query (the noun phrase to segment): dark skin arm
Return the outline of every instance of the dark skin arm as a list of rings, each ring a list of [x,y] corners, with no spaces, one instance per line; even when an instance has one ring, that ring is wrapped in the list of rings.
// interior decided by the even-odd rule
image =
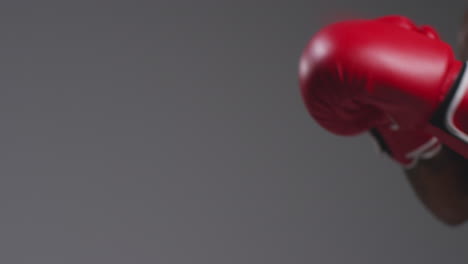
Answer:
[[[454,226],[462,224],[468,220],[468,160],[447,148],[445,146],[437,156],[429,160],[420,161],[416,167],[405,172],[410,183],[418,197],[429,210],[439,219],[443,222],[449,225]],[[460,60],[468,60],[468,11],[466,11],[459,32],[457,45]]]
[[[445,223],[453,226],[463,224],[468,218],[468,161],[459,155],[449,149],[444,147],[438,155],[431,159],[420,161],[418,165],[414,168],[406,171],[407,178],[419,198],[428,209],[439,219]]]

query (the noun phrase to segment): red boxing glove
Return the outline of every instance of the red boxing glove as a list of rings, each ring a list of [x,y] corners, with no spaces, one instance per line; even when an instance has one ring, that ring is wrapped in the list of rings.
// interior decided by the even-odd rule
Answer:
[[[465,89],[458,93],[454,92],[462,81],[459,77],[464,68],[462,63],[456,60],[450,46],[439,39],[435,30],[427,26],[418,27],[407,18],[399,16],[388,16],[383,18],[368,20],[353,20],[336,23],[326,27],[316,34],[303,52],[300,63],[300,82],[302,95],[306,106],[313,118],[324,128],[338,135],[354,135],[368,130],[379,131],[392,151],[394,158],[404,164],[418,159],[408,160],[404,157],[411,157],[419,153],[424,156],[441,146],[436,143],[432,148],[430,142],[438,141],[431,136],[432,134],[461,154],[468,158],[468,146],[461,141],[463,134],[446,128],[444,124],[459,126],[458,131],[468,131],[468,118],[459,118],[468,115],[468,99],[462,100],[466,94]],[[458,117],[459,123],[447,121],[450,116]],[[447,95],[454,94],[452,99]],[[466,138],[468,143],[468,132]]]

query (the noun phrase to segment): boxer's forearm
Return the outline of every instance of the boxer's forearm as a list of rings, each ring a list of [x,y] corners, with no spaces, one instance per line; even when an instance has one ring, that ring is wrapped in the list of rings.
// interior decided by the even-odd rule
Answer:
[[[465,11],[460,28],[459,29],[457,39],[457,50],[460,60],[464,61],[468,60],[468,11]]]
[[[429,160],[421,161],[416,168],[406,171],[407,177],[418,197],[424,204],[435,216],[448,225],[458,225],[464,223],[468,218],[468,161],[448,148],[444,148],[436,157]]]

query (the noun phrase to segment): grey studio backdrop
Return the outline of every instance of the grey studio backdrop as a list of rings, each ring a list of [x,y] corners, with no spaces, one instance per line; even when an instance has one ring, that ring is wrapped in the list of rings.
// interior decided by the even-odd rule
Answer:
[[[207,1],[166,1],[13,1],[0,3],[0,263],[11,264],[134,264],[251,264],[426,263],[467,263],[467,227],[450,228],[435,220],[414,196],[398,165],[377,154],[368,136],[343,138],[327,134],[309,118],[301,102],[297,85],[297,59],[308,38],[328,19],[338,12],[371,17],[395,13],[410,16],[418,22],[434,25],[451,45],[455,42],[456,28],[466,5],[465,1],[336,1],[274,1],[268,0]]]

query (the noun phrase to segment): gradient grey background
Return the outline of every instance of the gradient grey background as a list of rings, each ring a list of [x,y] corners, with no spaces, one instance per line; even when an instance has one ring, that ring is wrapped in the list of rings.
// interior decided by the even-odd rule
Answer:
[[[0,263],[68,264],[81,263],[223,264],[380,263],[467,263],[467,227],[449,228],[434,219],[415,197],[397,165],[378,155],[368,137],[342,138],[327,134],[309,118],[301,102],[297,85],[297,59],[308,38],[338,10],[370,17],[395,13],[410,16],[418,22],[434,25],[448,42],[453,44],[458,23],[466,5],[465,1],[337,1],[248,1],[172,1],[52,2],[42,1],[2,1],[0,8],[0,147]]]

